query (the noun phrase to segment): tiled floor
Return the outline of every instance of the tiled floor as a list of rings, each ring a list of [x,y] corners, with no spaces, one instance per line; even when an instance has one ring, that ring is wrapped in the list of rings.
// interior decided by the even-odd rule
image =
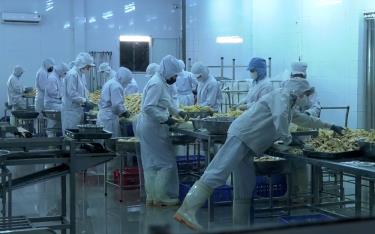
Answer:
[[[98,182],[97,178],[94,177],[83,184],[81,178],[78,178],[77,189],[77,233],[98,234],[150,233],[149,226],[169,226],[171,233],[191,233],[191,231],[173,219],[173,215],[178,207],[167,208],[151,207],[146,208],[139,198],[139,190],[128,190],[124,192],[124,202],[119,203],[119,190],[109,186],[109,193],[107,197],[104,196],[104,192],[103,185]],[[14,197],[13,201],[14,207],[14,215],[40,216],[48,212],[48,206],[52,206],[56,203],[52,198],[53,192],[59,184],[59,179],[47,184],[29,187],[14,191]],[[224,206],[215,208],[215,222],[207,226],[207,209],[201,209],[198,213],[198,218],[202,225],[210,230],[233,228],[231,216],[231,206]]]

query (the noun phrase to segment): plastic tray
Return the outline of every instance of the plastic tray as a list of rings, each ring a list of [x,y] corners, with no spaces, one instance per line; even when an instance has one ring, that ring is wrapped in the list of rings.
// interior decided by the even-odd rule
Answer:
[[[184,156],[177,156],[176,159],[177,165],[179,172],[183,171],[187,171],[197,169],[199,169],[199,165],[204,165],[205,157],[206,156],[198,155],[192,155],[188,157],[186,155]]]
[[[292,224],[305,223],[324,222],[334,220],[336,219],[332,217],[322,214],[313,214],[309,215],[291,216],[287,216],[281,217],[279,218],[279,222],[285,224]]]
[[[303,150],[303,154],[308,157],[326,159],[332,159],[351,158],[356,157],[362,155],[360,150],[356,151],[350,151],[338,153],[331,153],[319,152],[307,150]]]
[[[65,135],[70,138],[75,139],[107,139],[111,138],[112,134],[110,132],[103,130],[101,132],[93,133],[82,133],[77,129],[66,129],[65,131]]]
[[[375,144],[373,143],[366,142],[362,141],[358,141],[358,145],[360,146],[360,150],[363,152],[364,156],[365,157],[375,159]]]
[[[232,187],[227,185],[223,185],[215,189],[213,193],[214,205],[227,205],[232,204],[232,198],[233,200],[232,192],[233,188]],[[185,183],[180,183],[179,188],[179,198],[181,202],[183,201],[186,195],[190,189],[194,182],[183,182]],[[204,206],[202,207],[207,207],[207,201]]]

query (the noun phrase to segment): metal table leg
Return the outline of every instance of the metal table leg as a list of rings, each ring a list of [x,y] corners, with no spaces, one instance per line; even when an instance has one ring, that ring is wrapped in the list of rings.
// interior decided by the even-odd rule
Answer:
[[[374,182],[375,181],[371,180],[369,182],[369,215],[370,217],[374,216],[374,211],[375,213],[374,208],[375,203],[374,192],[375,194],[374,187]]]
[[[108,193],[107,192],[107,163],[108,162],[104,163],[104,194],[106,197]]]
[[[76,184],[75,177],[76,179],[75,172],[73,171],[71,171],[70,176],[70,228],[71,226],[70,231],[71,234],[75,234],[76,232],[76,208],[75,206],[76,202],[76,196],[75,192],[76,188]]]
[[[67,206],[66,201],[67,197],[66,185],[66,176],[61,176],[61,195],[62,193],[61,200],[61,211],[62,221],[66,218],[67,212]],[[64,229],[60,232],[63,234],[66,234],[66,229]]]
[[[8,218],[10,219],[12,216],[12,179],[11,172],[6,167],[6,171],[8,179]]]
[[[362,180],[361,176],[356,176],[355,179],[355,213],[356,217],[362,216],[361,215],[362,197],[361,195],[362,191]]]
[[[3,186],[2,193],[1,191],[2,207],[2,211],[1,209],[2,217],[4,217],[5,219],[6,215],[6,190],[9,189],[5,186]],[[2,166],[1,169],[1,184],[4,185],[6,185],[5,167],[6,166]]]
[[[208,218],[209,222],[213,222],[214,220],[214,200],[213,195],[211,195],[208,202]],[[211,147],[212,141],[211,143],[211,138],[208,138],[207,147],[206,167],[207,168],[211,160]]]
[[[124,201],[122,199],[123,195],[123,178],[124,168],[123,164],[124,166],[124,156],[127,157],[127,153],[123,154],[125,155],[121,155],[120,160],[120,172],[119,185],[120,193],[120,197],[119,201],[122,202]]]

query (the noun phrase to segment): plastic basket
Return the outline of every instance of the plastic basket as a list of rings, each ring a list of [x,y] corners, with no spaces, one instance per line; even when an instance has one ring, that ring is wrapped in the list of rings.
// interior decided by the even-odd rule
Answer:
[[[281,197],[285,195],[287,191],[287,182],[286,175],[275,175],[271,176],[273,186],[272,191],[272,197]],[[270,187],[270,185],[269,178],[265,176],[257,176],[256,179],[256,188],[255,195],[258,197],[269,197]]]
[[[291,216],[289,216],[279,217],[279,223],[286,224],[294,224],[305,223],[324,222],[334,220],[336,219],[332,217],[322,214],[312,214],[310,215]]]
[[[139,187],[139,172],[137,167],[127,167],[129,168],[125,168],[122,175],[122,186],[126,187],[124,188],[127,189],[135,189]],[[113,175],[114,183],[118,185],[120,184],[120,171],[121,170],[117,169],[113,171]]]
[[[192,155],[188,156],[184,155],[186,156],[177,156],[176,158],[177,166],[179,171],[184,171],[189,170],[196,169],[200,166],[198,165],[203,165],[205,160],[205,156],[199,155]]]
[[[215,189],[213,193],[214,205],[228,205],[232,204],[233,195],[232,194],[233,189],[232,187],[227,185],[223,185]],[[185,183],[180,183],[179,188],[179,198],[181,202],[183,201],[186,195],[194,183],[195,182],[183,182]],[[207,202],[206,202],[203,207],[207,207]]]

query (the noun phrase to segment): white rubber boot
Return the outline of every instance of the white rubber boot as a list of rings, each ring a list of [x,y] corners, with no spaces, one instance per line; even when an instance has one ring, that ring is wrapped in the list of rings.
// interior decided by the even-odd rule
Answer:
[[[170,180],[171,182],[171,176],[175,175],[172,170],[161,170],[157,171],[155,179],[154,177],[155,183],[155,185],[154,204],[158,206],[175,206],[179,204],[179,202],[178,198],[170,198],[167,194],[167,188],[169,185]]]
[[[207,201],[211,194],[213,190],[209,187],[203,183],[198,180],[194,184],[189,191],[186,196],[181,207],[177,211],[174,217],[176,220],[194,230],[202,230],[202,228],[199,224],[196,219],[196,213],[201,206]]]
[[[155,187],[156,171],[151,169],[151,170],[144,171],[144,177],[146,197],[146,205],[149,206],[153,205],[155,200]]]
[[[233,223],[234,225],[247,226],[250,224],[250,214],[251,204],[251,200],[234,200],[233,203]]]

